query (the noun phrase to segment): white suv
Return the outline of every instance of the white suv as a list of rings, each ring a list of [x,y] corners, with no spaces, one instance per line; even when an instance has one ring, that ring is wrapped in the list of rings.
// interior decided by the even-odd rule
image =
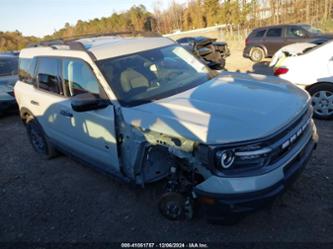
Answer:
[[[139,186],[166,178],[168,183],[159,203],[160,212],[168,218],[177,219],[191,216],[193,203],[199,201],[206,211],[209,219],[227,220],[231,217],[226,214],[248,211],[271,199],[284,190],[286,184],[306,164],[317,142],[316,128],[313,122],[309,95],[304,91],[275,77],[229,73],[215,74],[183,48],[167,38],[143,38],[95,37],[24,49],[20,55],[20,79],[15,87],[15,93],[20,109],[21,116],[26,125],[28,134],[34,149],[46,157],[53,157],[57,150],[73,156],[129,182],[133,182]]]

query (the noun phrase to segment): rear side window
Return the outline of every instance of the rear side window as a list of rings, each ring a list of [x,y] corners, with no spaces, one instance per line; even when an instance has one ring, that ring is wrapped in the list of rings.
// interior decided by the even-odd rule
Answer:
[[[269,29],[267,33],[266,37],[281,37],[282,33],[282,28],[271,28],[273,29]]]
[[[99,95],[100,91],[99,84],[92,70],[84,60],[68,58],[63,59],[62,70],[63,74],[64,86],[66,91],[68,95],[73,96],[84,93],[90,93],[94,94]]]
[[[33,84],[34,82],[34,77],[35,63],[35,59],[29,58],[20,58],[19,61],[19,80],[29,84]]]
[[[62,94],[61,83],[59,75],[59,71],[60,59],[56,58],[48,58],[44,57],[42,58],[38,58],[37,77],[38,88],[49,92],[58,94]]]
[[[267,30],[259,30],[261,31],[257,31],[254,36],[255,38],[259,38],[263,37],[266,31]]]

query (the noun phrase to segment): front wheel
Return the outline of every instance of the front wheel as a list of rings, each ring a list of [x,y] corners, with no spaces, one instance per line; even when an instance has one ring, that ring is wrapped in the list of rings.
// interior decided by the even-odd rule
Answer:
[[[170,220],[181,220],[185,218],[185,199],[183,195],[179,193],[173,192],[170,192],[166,193],[160,198],[159,203],[159,209],[161,214],[165,217]]]
[[[312,97],[312,102],[314,114],[314,118],[326,120],[333,119],[333,84],[329,83],[322,83],[314,86],[309,89],[309,92]]]

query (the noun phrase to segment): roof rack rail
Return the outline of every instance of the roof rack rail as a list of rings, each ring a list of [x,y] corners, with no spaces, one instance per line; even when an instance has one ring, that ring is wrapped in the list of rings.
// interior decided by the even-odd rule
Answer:
[[[145,37],[161,37],[163,36],[158,33],[154,32],[138,31],[128,31],[124,32],[120,32],[102,33],[95,33],[80,35],[65,37],[58,39],[38,42],[38,43],[29,44],[27,47],[29,48],[36,47],[50,47],[58,50],[57,46],[62,46],[60,45],[68,46],[70,50],[75,50],[84,51],[88,53],[90,57],[94,60],[96,60],[95,56],[79,41],[78,40],[86,38],[91,38],[107,36],[111,36],[132,37],[140,36]]]
[[[74,41],[55,40],[51,40],[49,41],[45,41],[38,43],[34,44],[30,44],[27,46],[28,48],[39,47],[50,47],[54,49],[58,49],[60,48],[56,46],[68,46],[70,50],[74,50],[83,51],[87,53],[91,58],[91,59],[95,61],[96,59],[96,57],[87,49],[85,47],[81,42],[73,40]]]
[[[105,36],[114,36],[129,37],[134,36],[134,37],[138,36],[147,37],[162,37],[162,35],[156,32],[146,31],[125,31],[121,32],[117,32],[99,33],[94,33],[79,35],[72,36],[66,37],[61,38],[66,41],[70,41],[79,39],[90,38]]]
[[[140,36],[145,37],[162,37],[162,35],[156,32],[140,31],[126,31],[122,32],[118,32],[100,33],[91,33],[87,34],[63,37],[59,39],[42,41],[37,43],[29,44],[28,47],[51,46],[50,47],[58,45],[70,45],[75,41],[80,39],[107,36],[111,36],[132,37]]]

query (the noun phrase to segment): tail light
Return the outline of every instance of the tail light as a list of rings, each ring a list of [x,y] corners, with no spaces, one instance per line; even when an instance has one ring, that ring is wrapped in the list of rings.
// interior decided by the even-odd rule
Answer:
[[[280,67],[278,68],[274,71],[274,75],[277,76],[284,74],[286,74],[289,70],[289,69],[284,67]]]
[[[245,42],[245,46],[249,45],[248,44],[249,38],[246,38]]]

